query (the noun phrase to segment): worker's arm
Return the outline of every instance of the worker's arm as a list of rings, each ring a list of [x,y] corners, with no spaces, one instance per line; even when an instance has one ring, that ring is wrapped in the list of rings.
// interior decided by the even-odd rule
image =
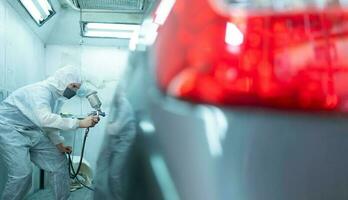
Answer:
[[[67,130],[73,130],[79,128],[83,128],[92,127],[99,122],[99,117],[88,117],[82,120],[61,117],[60,115],[52,112],[53,108],[52,109],[50,103],[52,96],[51,98],[51,93],[44,90],[43,90],[32,96],[32,101],[36,103],[33,109],[34,114],[36,117],[38,125],[39,126],[43,128],[50,128],[62,130],[66,131]]]
[[[56,146],[59,150],[60,152],[65,153],[71,153],[72,151],[72,147],[70,146],[66,146],[62,143],[58,144]]]
[[[33,110],[37,125],[42,128],[46,128],[62,130],[64,131],[77,129],[78,128],[85,128],[92,127],[99,122],[99,117],[86,117],[85,119],[81,120],[68,118],[64,118],[57,114],[52,112],[53,108],[52,110],[50,103],[52,97],[50,92],[43,90],[39,91],[34,91],[37,93],[32,97],[32,101],[36,103]]]
[[[57,114],[51,112],[49,106],[42,105],[41,108],[40,108],[35,111],[39,122],[39,126],[45,128],[53,128],[63,130],[73,130],[79,128],[84,128],[93,127],[100,121],[99,117],[95,116],[89,116],[84,119],[81,120],[68,118],[64,118]]]
[[[72,151],[72,147],[64,145],[64,136],[63,138],[60,134],[60,131],[56,130],[45,130],[45,132],[50,141],[55,145],[60,152],[65,153],[70,153]]]
[[[51,107],[47,104],[41,103],[40,107],[35,109],[34,112],[35,114],[40,127],[45,128],[52,128],[66,131],[67,130],[73,130],[79,128],[79,123],[80,123],[78,119],[64,118],[57,114],[53,113],[52,114]]]
[[[71,153],[72,151],[72,147],[70,146],[65,146],[64,143],[64,137],[61,136],[59,131],[47,131],[46,133],[49,139],[57,148],[60,152],[65,153]]]
[[[59,131],[57,130],[48,130],[44,132],[46,133],[46,134],[49,139],[52,143],[56,145],[64,142],[64,137],[61,136]]]

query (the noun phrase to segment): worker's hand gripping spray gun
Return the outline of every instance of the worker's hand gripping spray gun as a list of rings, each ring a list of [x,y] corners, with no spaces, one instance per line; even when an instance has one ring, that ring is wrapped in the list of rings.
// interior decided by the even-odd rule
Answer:
[[[107,115],[101,110],[101,106],[102,104],[98,96],[96,91],[90,91],[86,96],[86,97],[89,102],[90,106],[94,109],[88,116],[100,116],[104,117]],[[81,166],[83,158],[85,145],[87,136],[89,132],[89,128],[86,128],[85,130],[85,134],[82,148],[81,152],[80,161],[76,172],[73,166],[70,154],[69,155],[69,168],[70,178],[75,179],[81,184],[86,187],[90,189],[92,189],[82,183],[81,182],[78,178],[77,176],[79,173]]]

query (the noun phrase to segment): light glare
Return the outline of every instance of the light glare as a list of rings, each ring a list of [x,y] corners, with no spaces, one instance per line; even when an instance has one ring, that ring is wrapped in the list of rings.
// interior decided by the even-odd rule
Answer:
[[[40,5],[43,9],[45,13],[47,16],[50,15],[50,11],[52,11],[52,7],[50,5],[47,1],[48,0],[38,0],[38,1]]]
[[[90,29],[103,30],[107,30],[124,31],[134,31],[138,29],[139,29],[140,26],[139,25],[129,24],[117,24],[99,23],[87,23],[86,25],[86,29],[88,30]]]
[[[163,25],[172,9],[175,3],[175,0],[162,0],[159,5],[157,10],[156,10],[154,22],[160,25]]]
[[[140,29],[140,25],[130,24],[118,24],[98,23],[86,23],[84,30],[83,35],[89,37],[97,37],[116,38],[125,39],[136,38]]]
[[[100,31],[96,31],[92,30],[90,31],[86,31],[84,35],[90,37],[106,37],[115,38],[128,39],[132,37],[133,33],[131,32],[116,32]]]
[[[43,16],[41,15],[39,11],[31,0],[21,0],[21,2],[30,14],[35,20],[38,24],[39,23],[43,20]]]
[[[236,25],[230,22],[228,22],[226,28],[225,42],[230,45],[235,46],[240,46],[244,41],[244,35]]]
[[[159,155],[151,155],[150,160],[151,165],[158,183],[159,183],[160,188],[164,197],[164,199],[169,200],[178,200],[180,199],[177,191],[170,173],[166,163],[163,158]]]

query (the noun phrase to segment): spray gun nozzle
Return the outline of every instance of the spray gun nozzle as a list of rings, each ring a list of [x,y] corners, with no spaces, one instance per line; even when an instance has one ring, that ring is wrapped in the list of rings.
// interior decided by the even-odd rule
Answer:
[[[105,112],[99,111],[95,111],[91,112],[88,116],[100,116],[105,117],[106,116]]]

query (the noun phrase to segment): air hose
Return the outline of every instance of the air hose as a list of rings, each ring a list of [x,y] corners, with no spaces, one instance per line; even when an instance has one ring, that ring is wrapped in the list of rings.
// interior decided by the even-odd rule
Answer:
[[[88,189],[94,191],[94,189],[88,186],[83,183],[78,179],[78,175],[80,171],[83,159],[85,146],[87,137],[89,132],[89,128],[86,128],[85,131],[85,133],[82,148],[81,152],[80,159],[77,170],[75,170],[73,164],[71,156],[71,153],[66,153],[68,154],[69,164],[68,169],[69,167],[69,174],[71,179],[74,179],[83,186]]]
[[[77,170],[75,170],[73,164],[71,156],[71,151],[70,153],[66,153],[68,154],[69,164],[68,166],[69,170],[69,174],[71,179],[74,179],[83,186],[88,189],[93,191],[95,190],[88,186],[87,186],[78,179],[78,177],[81,167],[83,159],[86,142],[87,137],[90,129],[88,128],[86,128],[81,152],[80,159]],[[105,113],[100,110],[101,103],[99,99],[96,95],[96,91],[95,93],[92,93],[89,100],[93,108],[95,108],[98,110],[89,114],[89,116],[97,116],[97,117],[101,116],[105,117],[106,116]]]

